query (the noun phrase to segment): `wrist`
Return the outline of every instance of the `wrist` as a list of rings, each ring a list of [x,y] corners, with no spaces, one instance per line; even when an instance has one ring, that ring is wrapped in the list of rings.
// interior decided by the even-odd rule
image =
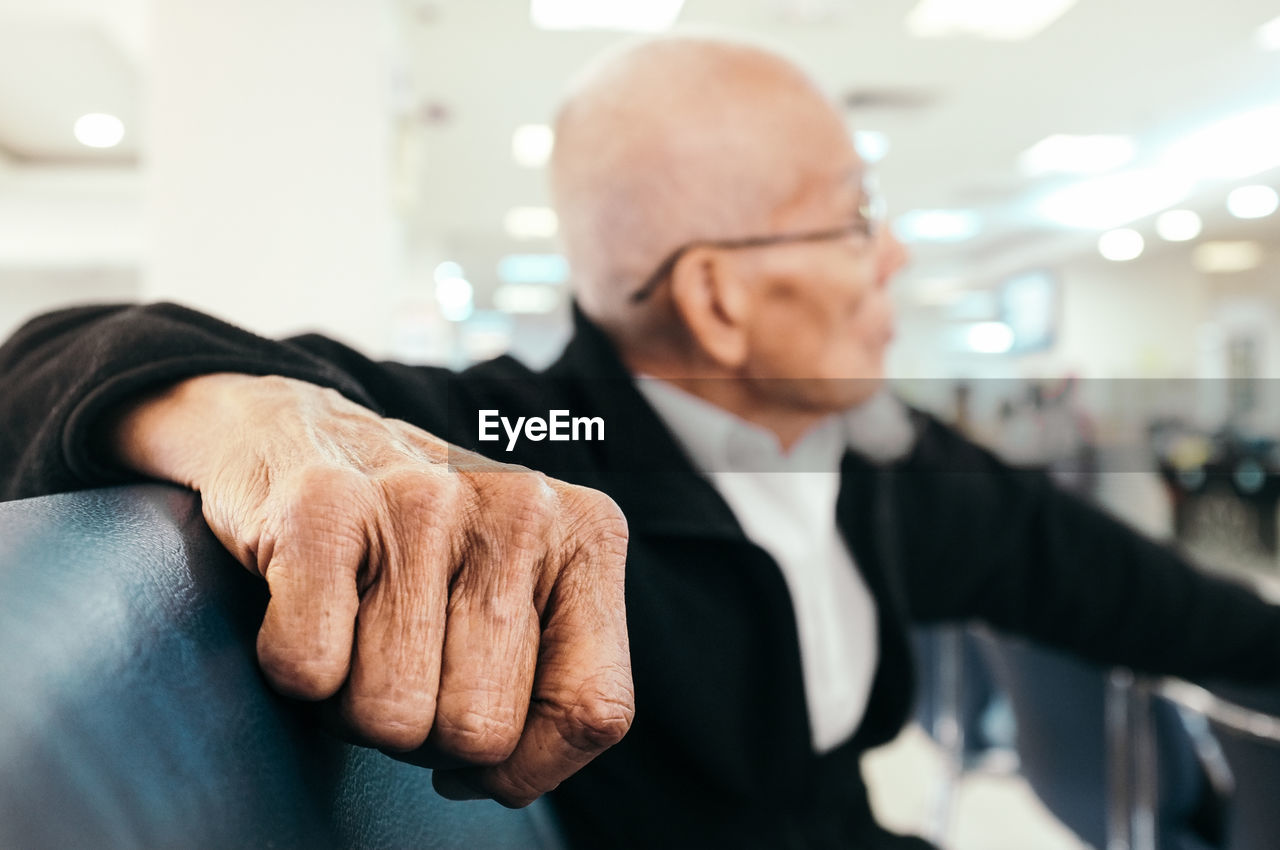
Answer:
[[[106,448],[114,463],[123,468],[149,477],[181,484],[199,490],[214,466],[220,449],[231,439],[244,421],[244,411],[239,409],[247,391],[263,379],[244,374],[218,373],[189,378],[122,404],[108,420],[106,431]]]

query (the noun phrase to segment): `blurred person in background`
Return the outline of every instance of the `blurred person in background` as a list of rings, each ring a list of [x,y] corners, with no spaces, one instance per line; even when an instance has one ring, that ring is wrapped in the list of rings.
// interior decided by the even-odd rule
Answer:
[[[557,118],[552,184],[574,275],[576,333],[558,362],[539,373],[505,357],[459,372],[375,362],[323,336],[268,341],[175,305],[76,308],[35,319],[0,351],[0,451],[4,495],[15,498],[152,477],[197,488],[213,533],[272,590],[257,649],[268,678],[286,695],[335,700],[354,737],[418,763],[436,765],[435,784],[448,797],[489,796],[519,806],[548,791],[574,846],[925,848],[924,840],[894,835],[875,824],[859,769],[861,754],[898,733],[913,701],[907,623],[975,619],[1109,663],[1190,677],[1214,674],[1256,681],[1280,680],[1280,612],[1240,588],[1197,574],[1175,555],[1053,486],[1044,473],[1015,471],[933,418],[900,404],[883,387],[885,350],[894,334],[888,287],[906,255],[884,224],[842,117],[802,71],[770,52],[728,42],[670,37],[609,53],[576,83]],[[605,441],[483,440],[476,415],[492,410],[511,420],[558,408],[604,420]]]

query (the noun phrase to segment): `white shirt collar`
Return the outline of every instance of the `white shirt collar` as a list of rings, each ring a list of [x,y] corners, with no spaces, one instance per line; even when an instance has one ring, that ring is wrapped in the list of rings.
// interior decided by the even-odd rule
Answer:
[[[695,465],[704,472],[743,471],[836,471],[846,449],[852,449],[875,463],[891,463],[909,453],[916,436],[905,406],[885,389],[857,407],[822,420],[785,453],[776,435],[667,381],[642,374],[635,379],[636,386],[676,438]]]

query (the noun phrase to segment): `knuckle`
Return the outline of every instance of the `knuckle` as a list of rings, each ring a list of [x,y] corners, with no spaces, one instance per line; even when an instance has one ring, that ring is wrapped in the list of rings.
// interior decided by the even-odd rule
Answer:
[[[515,809],[523,808],[534,802],[544,793],[553,790],[555,786],[543,788],[519,775],[508,774],[493,783],[493,796],[495,800],[505,807]]]
[[[616,681],[603,688],[597,685],[565,708],[560,731],[565,740],[580,750],[596,752],[606,749],[621,741],[629,730],[634,718],[634,699],[628,675],[625,682]]]
[[[371,484],[366,477],[353,470],[317,465],[298,471],[283,495],[283,502],[275,517],[282,538],[288,535],[297,536],[304,542],[314,536],[322,539],[340,534],[343,530],[353,530],[359,525],[358,518],[372,514],[376,504]]]
[[[524,488],[523,494],[509,501],[505,507],[509,531],[509,541],[512,546],[520,550],[537,550],[546,546],[546,533],[554,522],[555,512],[553,503],[540,489]]]
[[[509,758],[518,743],[521,731],[513,716],[500,716],[492,712],[466,710],[455,713],[442,713],[436,719],[436,734],[441,747],[453,754],[478,764],[497,764]]]
[[[567,507],[566,518],[570,525],[570,532],[579,539],[603,550],[620,556],[625,555],[629,534],[628,524],[624,514],[614,500],[602,492],[589,488],[574,486],[560,498]]]
[[[543,475],[525,471],[492,474],[473,478],[473,486],[468,513],[468,544],[494,568],[507,571],[525,563],[526,559],[518,556],[536,555],[546,549],[549,533],[556,521],[556,498]]]
[[[276,689],[288,696],[308,700],[317,700],[329,697],[339,689],[346,677],[346,666],[315,654],[306,652],[294,647],[279,647],[275,644],[260,639],[258,645],[259,663],[268,679]]]
[[[418,710],[412,705],[386,698],[359,696],[353,696],[346,700],[344,711],[347,722],[358,735],[372,746],[397,751],[408,751],[422,746],[431,730],[433,713],[429,710]]]
[[[398,470],[387,475],[381,481],[382,494],[386,503],[397,511],[430,516],[448,516],[457,511],[461,498],[461,489],[455,476],[430,469]]]
[[[367,489],[367,481],[364,476],[352,469],[328,464],[311,464],[297,472],[291,494],[292,500],[304,502],[315,502],[343,501]]]

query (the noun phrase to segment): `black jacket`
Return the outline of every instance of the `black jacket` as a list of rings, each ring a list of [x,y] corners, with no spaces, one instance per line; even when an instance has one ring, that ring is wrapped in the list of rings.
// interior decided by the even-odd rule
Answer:
[[[637,704],[634,726],[626,739],[561,786],[552,796],[571,836],[583,846],[898,847],[898,842],[873,824],[858,766],[862,751],[892,738],[906,719],[912,699],[912,665],[905,633],[908,621],[977,620],[1106,662],[1190,677],[1221,675],[1247,680],[1280,680],[1280,614],[1241,589],[1194,572],[1176,555],[1051,485],[1042,474],[1013,470],[934,419],[912,412],[919,438],[909,456],[883,469],[851,453],[843,461],[837,521],[879,606],[880,652],[872,698],[858,733],[835,751],[819,757],[811,749],[794,615],[782,575],[770,555],[749,541],[719,494],[692,466],[637,391],[605,335],[582,318],[560,361],[538,373],[505,356],[458,373],[372,361],[342,345],[314,334],[274,343],[174,305],[81,308],[40,317],[0,350],[0,493],[15,498],[128,480],[102,463],[94,445],[102,413],[114,403],[182,377],[215,371],[281,374],[332,387],[380,413],[412,422],[455,443],[611,494],[631,526],[626,593]],[[606,420],[604,442],[520,443],[515,452],[477,440],[477,410],[487,407],[509,415],[544,415],[554,407]]]

